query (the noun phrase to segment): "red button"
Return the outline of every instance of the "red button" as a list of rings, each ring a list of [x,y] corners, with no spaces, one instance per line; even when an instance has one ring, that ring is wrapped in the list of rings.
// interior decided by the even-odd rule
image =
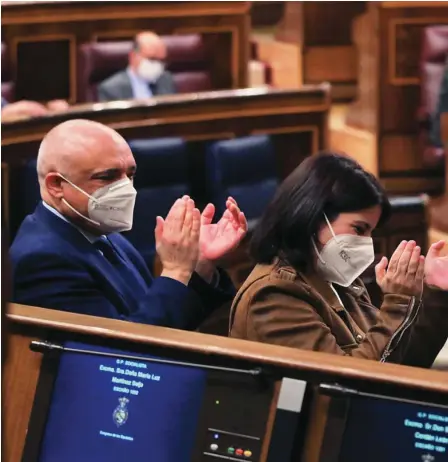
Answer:
[[[235,455],[242,456],[244,452],[242,449],[237,449],[235,453],[237,454]]]

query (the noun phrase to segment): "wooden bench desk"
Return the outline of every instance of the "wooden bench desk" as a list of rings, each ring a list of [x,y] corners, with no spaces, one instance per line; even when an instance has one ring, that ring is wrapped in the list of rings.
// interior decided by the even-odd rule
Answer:
[[[445,404],[448,393],[448,383],[446,373],[335,355],[207,335],[134,323],[19,305],[10,305],[8,317],[8,356],[4,367],[3,388],[5,462],[20,461],[27,433],[36,430],[30,423],[30,414],[35,396],[42,393],[43,382],[39,381],[40,388],[36,389],[40,374],[46,378],[48,371],[48,354],[46,363],[42,361],[42,354],[30,351],[30,341],[35,340],[48,340],[59,343],[71,340],[127,351],[135,355],[152,355],[184,362],[242,369],[260,368],[278,383],[284,377],[307,382],[311,393],[322,383],[337,384],[353,389],[377,394],[392,393],[399,401],[409,399],[426,400]],[[312,432],[307,445],[308,451],[315,451],[319,454],[325,425],[319,424],[321,414],[324,424],[327,415],[326,408],[316,396],[316,407],[309,420],[317,425],[308,427]],[[322,460],[317,458],[305,458],[308,462]],[[266,457],[260,457],[260,461],[266,462]],[[85,380],[82,376],[74,380]]]

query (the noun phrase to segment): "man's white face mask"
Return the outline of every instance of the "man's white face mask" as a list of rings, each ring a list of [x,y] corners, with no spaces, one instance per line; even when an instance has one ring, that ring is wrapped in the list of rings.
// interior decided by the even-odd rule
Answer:
[[[91,195],[71,182],[60,173],[59,176],[69,183],[69,184],[89,198],[88,205],[88,217],[78,211],[63,198],[62,200],[72,211],[97,227],[102,233],[106,234],[116,232],[128,231],[132,228],[134,207],[137,193],[131,180],[127,177],[98,189]]]
[[[374,249],[372,237],[361,236],[346,234],[336,235],[326,215],[324,215],[327,224],[333,236],[325,245],[320,253],[313,238],[312,242],[318,258],[317,265],[318,272],[329,282],[337,284],[344,287],[348,287],[371,265],[374,260]]]
[[[163,63],[157,60],[142,59],[137,69],[138,75],[144,80],[149,83],[155,83],[160,77],[164,71],[164,67]]]

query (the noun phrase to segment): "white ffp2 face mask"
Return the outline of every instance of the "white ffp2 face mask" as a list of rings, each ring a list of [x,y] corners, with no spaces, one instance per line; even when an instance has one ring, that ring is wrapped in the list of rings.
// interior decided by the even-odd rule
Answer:
[[[335,235],[332,227],[326,215],[324,215],[326,221],[333,236],[325,245],[320,253],[313,238],[312,242],[318,258],[317,265],[318,272],[329,282],[335,283],[341,286],[346,287],[350,286],[374,261],[374,250],[373,241],[371,237],[353,235],[349,234]]]
[[[164,71],[164,65],[160,61],[147,59],[142,59],[139,64],[137,71],[138,75],[144,80],[149,83],[155,83],[160,77]]]
[[[97,227],[102,233],[106,234],[116,232],[128,231],[132,228],[134,207],[137,193],[130,178],[126,178],[100,188],[90,195],[60,174],[58,175],[69,183],[69,184],[89,198],[88,205],[88,217],[79,212],[63,198],[62,200],[72,211]]]

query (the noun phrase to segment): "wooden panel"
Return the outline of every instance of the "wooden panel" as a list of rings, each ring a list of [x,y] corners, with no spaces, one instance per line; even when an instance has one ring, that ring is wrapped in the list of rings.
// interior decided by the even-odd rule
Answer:
[[[378,127],[378,90],[379,80],[378,57],[379,49],[376,28],[377,30],[376,17],[371,11],[359,17],[353,23],[353,38],[358,51],[358,95],[356,101],[349,105],[346,119],[348,125],[358,128],[368,130],[376,135]]]
[[[76,73],[74,68],[76,50],[79,45],[99,37],[126,37],[142,30],[152,30],[161,35],[192,33],[200,33],[211,39],[217,37],[216,47],[220,53],[214,53],[211,67],[212,79],[216,89],[227,88],[243,88],[247,86],[247,66],[249,59],[249,31],[250,25],[249,2],[157,2],[120,1],[114,2],[41,2],[13,1],[2,4],[2,40],[15,49],[13,62],[18,63],[18,81],[19,95],[25,97],[29,95],[38,100],[54,98],[69,98],[75,103]],[[45,49],[42,44],[32,46],[37,49],[35,55],[30,58],[28,52],[26,56],[13,44],[47,40],[49,45]],[[61,46],[58,36],[70,37],[69,47]],[[39,78],[32,86],[30,80],[33,70]],[[55,81],[53,87],[47,84],[53,80]],[[31,45],[25,45],[29,51]],[[71,81],[66,82],[68,75]],[[42,55],[43,48],[47,52]]]
[[[438,234],[440,233],[445,236],[448,235],[448,113],[441,113],[441,134],[445,150],[445,187],[444,194],[432,201],[430,211],[430,224],[433,234]]]
[[[271,80],[270,85],[279,88],[291,89],[298,88],[303,84],[302,69],[302,56],[300,47],[296,44],[285,43],[262,37],[257,36],[253,36],[252,40],[255,44],[257,48],[257,59],[269,65],[271,72]]]
[[[307,435],[305,439],[304,459],[303,460],[307,462],[319,462],[322,460],[320,457],[321,448],[324,437],[325,427],[327,420],[327,415],[330,403],[330,398],[325,396],[319,396],[313,400],[311,408],[311,413],[314,417],[311,424],[307,430]]]
[[[107,339],[114,339],[132,343],[150,345],[155,348],[160,347],[221,356],[254,363],[260,362],[288,369],[305,370],[334,375],[345,379],[368,380],[376,383],[395,384],[408,388],[423,388],[437,392],[448,393],[448,384],[445,374],[427,369],[423,375],[421,369],[386,363],[296,349],[229,338],[207,336],[198,333],[96,317],[21,305],[11,304],[8,316],[11,323],[39,327],[39,329],[51,329]]]
[[[441,116],[441,133],[444,145],[446,150],[448,151],[448,113],[442,113]]]
[[[357,54],[355,48],[351,46],[321,46],[317,47],[307,47],[304,51],[304,81],[318,83],[324,81],[329,81],[333,83],[340,82],[355,83],[357,79]],[[330,67],[328,61],[330,55],[332,61]]]
[[[351,35],[351,26],[354,19],[365,11],[366,2],[301,2],[295,1],[286,3],[283,17],[279,25],[275,36],[278,41],[295,44],[299,47],[303,55],[302,59],[304,80],[305,83],[313,83],[325,81],[331,82],[334,88],[333,99],[340,101],[354,98],[356,89],[357,71],[355,62],[356,58],[356,51]]]
[[[270,27],[274,26],[283,18],[284,12],[286,2],[282,1],[255,1],[251,3],[251,8],[250,12],[251,20],[251,24],[252,28]]]
[[[268,462],[268,456],[270,447],[270,443],[276,415],[279,395],[280,394],[281,382],[277,381],[274,387],[274,396],[271,402],[268,419],[266,427],[265,440],[262,449],[260,457],[260,462]]]
[[[330,112],[329,126],[330,130],[330,149],[347,154],[361,164],[363,168],[378,176],[378,154],[377,137],[370,131],[358,129],[346,123],[347,105],[333,105]]]
[[[66,100],[72,103],[76,102],[76,88],[75,83],[76,67],[75,55],[76,51],[75,36],[57,36],[31,37],[16,37],[13,42],[13,48],[14,66],[16,70],[16,86],[15,99],[20,100],[24,99],[44,102],[58,98]]]
[[[353,32],[359,51],[360,60],[359,69],[359,96],[356,102],[350,105],[347,117],[347,125],[368,131],[376,138],[379,147],[377,160],[380,178],[394,192],[415,193],[439,191],[443,174],[439,168],[424,168],[423,163],[423,153],[419,151],[417,114],[420,102],[419,69],[422,29],[429,25],[444,24],[448,23],[448,2],[395,2],[390,3],[370,2],[366,13],[355,21]]]
[[[3,433],[9,437],[4,439],[4,444],[2,453],[2,457],[7,462],[20,461],[25,439],[30,414],[40,369],[41,357],[32,353],[29,349],[30,341],[37,338],[20,335],[10,335],[8,341],[8,355],[3,369],[2,392]]]
[[[386,173],[403,171],[403,167],[405,164],[407,170],[414,170],[418,171],[423,169],[422,160],[418,148],[416,136],[396,134],[392,134],[388,135],[382,135],[380,142],[380,152],[386,153],[380,157],[380,172],[384,172]]]
[[[345,45],[352,45],[351,26],[353,19],[364,12],[366,7],[366,2],[359,1],[353,2],[349,1],[341,2],[323,1],[325,2],[304,2],[303,16],[304,20],[304,41],[306,46]]]
[[[267,367],[274,376],[280,378],[284,376],[306,380],[316,385],[323,381],[330,383],[342,383],[348,387],[374,391],[395,390],[402,398],[420,396],[437,396],[439,400],[448,393],[448,382],[443,372],[409,367],[309,351],[216,336],[95,317],[12,304],[8,316],[11,328],[11,341],[15,348],[10,350],[4,381],[5,399],[7,403],[4,433],[7,445],[6,462],[15,462],[20,460],[26,433],[40,365],[40,354],[30,352],[29,347],[30,340],[47,338],[50,333],[63,334],[65,338],[97,343],[115,348],[151,352],[157,355],[168,355],[183,360],[235,367]],[[325,406],[317,414],[312,428],[317,429],[316,436],[321,441]],[[316,450],[308,445],[308,454],[316,454]]]

